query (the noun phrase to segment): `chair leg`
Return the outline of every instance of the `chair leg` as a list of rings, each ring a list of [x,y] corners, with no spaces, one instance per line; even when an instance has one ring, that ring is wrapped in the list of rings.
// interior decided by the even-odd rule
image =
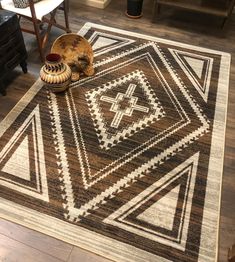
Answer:
[[[64,4],[63,2],[64,8],[63,7],[64,11],[64,15],[65,19],[66,31],[67,33],[71,33],[71,31],[69,27],[68,12],[69,14],[69,5],[68,0],[64,0]]]
[[[154,22],[156,17],[156,13],[158,16],[160,13],[161,6],[160,5],[157,0],[154,0],[154,4],[152,18],[152,22]]]
[[[228,17],[225,17],[223,20],[221,27],[222,30],[224,28],[226,23],[228,19]]]
[[[235,0],[231,1],[229,8],[229,13],[228,11],[227,17],[224,18],[222,24],[221,28],[223,29],[225,26],[229,18],[233,12],[233,11],[235,4]]]
[[[66,28],[63,27],[56,23],[55,16],[58,8],[54,9],[51,13],[50,19],[47,19],[46,17],[41,21],[48,23],[48,26],[45,34],[43,38],[40,35],[40,29],[39,31],[40,25],[35,17],[35,12],[34,10],[34,15],[32,19],[33,25],[34,23],[34,28],[38,44],[38,47],[40,55],[41,61],[44,62],[44,57],[43,50],[47,43],[48,42],[49,34],[53,25],[64,30],[68,33],[72,31],[69,29],[68,12],[69,7],[68,2],[68,0],[64,0],[64,12]]]
[[[55,19],[56,11],[57,13],[57,7],[51,14],[50,21],[49,19],[47,29],[42,41],[42,47],[43,49],[46,45],[48,41],[50,30],[51,32],[51,28]]]
[[[43,52],[42,48],[43,50],[42,43],[42,39],[40,35],[40,31],[39,26],[40,26],[38,22],[38,21],[33,18],[32,20],[34,27],[34,29],[37,41],[39,53],[40,55],[41,61],[44,62],[44,57]]]
[[[67,33],[71,33],[71,31],[69,27],[69,21],[68,17],[69,9],[69,3],[68,1],[70,0],[64,0],[63,4],[58,8],[57,7],[56,11],[57,9],[62,10],[64,11],[65,25],[65,26],[62,25],[57,23],[55,17],[54,19],[55,15],[53,15],[54,11],[49,14],[51,15],[50,19],[49,19],[45,17],[44,16],[43,21],[49,24],[51,24],[51,25],[61,29],[67,32]]]

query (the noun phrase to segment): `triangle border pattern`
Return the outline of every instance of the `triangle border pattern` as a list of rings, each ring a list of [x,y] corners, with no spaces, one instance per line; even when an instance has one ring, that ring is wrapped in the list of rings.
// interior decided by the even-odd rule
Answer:
[[[19,128],[8,142],[0,153],[0,164],[4,160],[6,156],[11,149],[17,142],[24,133],[31,123],[32,125],[34,145],[35,147],[34,154],[34,160],[38,159],[38,164],[35,160],[36,172],[36,178],[37,188],[35,189],[30,187],[24,186],[20,183],[14,182],[9,179],[7,179],[0,177],[0,185],[6,187],[24,194],[44,201],[49,203],[48,184],[47,186],[46,168],[45,164],[44,151],[43,140],[41,123],[39,105],[37,105],[34,109],[28,116]],[[35,119],[35,124],[34,122]]]
[[[174,58],[178,63],[193,85],[201,96],[205,102],[207,102],[209,93],[210,83],[212,71],[213,63],[213,58],[208,57],[191,53],[178,50],[169,48],[170,53],[171,53]],[[192,56],[193,58],[202,60],[207,61],[206,71],[205,78],[203,82],[203,86],[199,83],[197,79],[195,77],[193,72],[192,74],[192,69],[181,59],[180,55]]]
[[[99,38],[99,36],[103,36],[101,37],[116,39],[117,41],[117,43],[112,45],[104,46],[104,48],[100,48],[100,50],[98,50],[98,49],[94,51],[94,57],[101,55],[107,52],[113,51],[114,50],[131,44],[135,42],[135,40],[132,40],[128,38],[117,36],[113,36],[115,35],[95,31],[88,40],[88,41],[92,46],[92,43],[94,40]]]
[[[22,154],[24,156],[22,153],[23,150],[28,149],[29,151],[29,140],[28,135],[24,137],[24,138],[20,143],[20,144],[14,152],[10,158],[5,164],[1,170],[6,173],[11,173],[14,177],[15,175],[22,179],[27,180],[25,181],[30,181],[30,164],[29,157],[25,159],[26,158],[22,158]],[[17,166],[17,170],[15,170],[11,167],[17,162],[19,162],[19,163],[23,162],[23,166]],[[14,174],[17,172],[18,172],[18,174]]]
[[[197,172],[197,168],[199,156],[199,151],[192,156],[153,184],[147,188],[129,202],[122,206],[108,217],[102,221],[105,223],[112,225],[118,228],[123,229],[154,241],[176,248],[180,250],[185,251],[185,247],[187,242],[187,234],[189,225],[193,194],[194,194],[194,189]],[[181,223],[179,232],[183,232],[181,238],[178,233],[177,239],[171,238],[165,235],[158,233],[157,234],[153,231],[147,228],[143,228],[136,224],[128,222],[124,219],[131,213],[134,212],[137,208],[143,204],[150,198],[155,195],[162,190],[168,185],[174,182],[176,179],[185,174],[185,169],[189,169],[192,164],[191,177],[188,178],[187,183],[188,196],[184,198],[184,203],[183,208],[185,215],[183,219],[181,216]]]

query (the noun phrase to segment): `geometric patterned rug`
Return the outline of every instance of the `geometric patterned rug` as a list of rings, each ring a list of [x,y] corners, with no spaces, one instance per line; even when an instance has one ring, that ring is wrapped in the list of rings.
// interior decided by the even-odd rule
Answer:
[[[67,92],[60,94],[50,93],[39,79],[0,124],[0,216],[117,261],[163,261],[194,262],[216,261],[217,251],[226,117],[230,64],[230,55],[225,53],[116,29],[94,24],[88,23],[78,32],[89,40],[95,53],[95,76],[84,78],[72,84]]]

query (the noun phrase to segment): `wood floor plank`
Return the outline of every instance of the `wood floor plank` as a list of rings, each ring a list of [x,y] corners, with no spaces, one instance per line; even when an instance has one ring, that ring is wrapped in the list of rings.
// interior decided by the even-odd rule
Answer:
[[[109,262],[111,261],[102,257],[92,253],[76,247],[74,247],[68,260],[68,262],[80,262],[78,261],[85,262]]]
[[[58,258],[62,260],[67,260],[72,250],[72,245],[68,244],[64,242],[35,231],[24,227],[2,219],[0,221],[0,234],[4,235],[29,246],[39,250],[43,252]]]
[[[63,261],[56,258],[37,250],[21,243],[17,241],[0,234],[0,261],[3,262],[55,262],[60,262]]]

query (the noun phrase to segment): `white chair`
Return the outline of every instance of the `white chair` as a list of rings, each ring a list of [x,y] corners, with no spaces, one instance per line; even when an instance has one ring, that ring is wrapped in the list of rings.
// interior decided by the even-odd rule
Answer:
[[[21,28],[22,31],[36,35],[40,55],[42,62],[44,59],[43,50],[48,40],[49,34],[53,25],[67,32],[71,32],[69,28],[68,15],[69,5],[68,0],[42,0],[36,3],[33,2],[33,0],[29,0],[29,6],[25,8],[16,8],[14,5],[12,0],[4,0],[0,1],[2,9],[3,9],[17,13],[19,16],[19,18],[23,17],[33,22],[34,30],[35,31],[24,28]],[[62,9],[64,12],[65,22],[65,26],[58,24],[55,19],[55,16],[58,9]],[[45,35],[41,37],[40,30],[40,26],[42,22],[48,24]],[[46,15],[50,14],[49,20]]]

